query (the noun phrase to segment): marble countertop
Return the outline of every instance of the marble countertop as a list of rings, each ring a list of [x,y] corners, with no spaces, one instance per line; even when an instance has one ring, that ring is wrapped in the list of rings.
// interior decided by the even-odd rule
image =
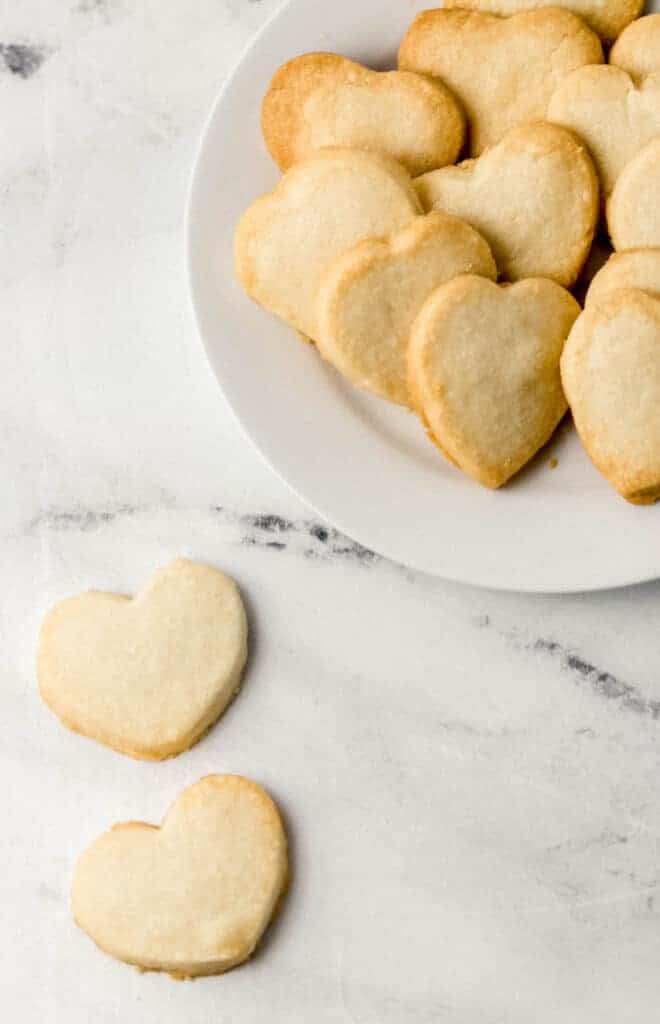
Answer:
[[[233,421],[206,366],[189,311],[183,269],[182,220],[189,173],[203,117],[241,49],[276,6],[275,0],[56,0],[3,4],[0,44],[0,304],[3,322],[0,427],[5,475],[0,541],[5,590],[0,621],[0,655],[5,696],[0,747],[7,793],[0,855],[2,1012],[11,1021],[271,1024],[620,1024],[656,1020],[660,1003],[660,764],[660,584],[591,596],[537,597],[489,593],[414,574],[365,551],[314,518],[266,468]],[[186,984],[137,972],[99,953],[71,921],[68,900],[72,863],[93,837],[117,820],[159,820],[181,788],[211,771],[245,773],[266,784],[285,809],[293,844],[293,884],[283,913],[252,963],[221,978]],[[133,762],[65,731],[37,698],[33,661],[35,631],[52,601],[82,588],[135,590],[156,566],[179,554],[207,560],[236,576],[250,604],[253,654],[242,694],[219,725],[192,752],[160,765]]]

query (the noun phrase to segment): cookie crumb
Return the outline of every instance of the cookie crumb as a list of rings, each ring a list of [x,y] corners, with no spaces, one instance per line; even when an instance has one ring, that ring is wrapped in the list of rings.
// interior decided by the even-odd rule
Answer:
[[[558,459],[554,457],[552,457],[549,461],[549,466],[551,470],[553,470],[557,468],[558,464]]]

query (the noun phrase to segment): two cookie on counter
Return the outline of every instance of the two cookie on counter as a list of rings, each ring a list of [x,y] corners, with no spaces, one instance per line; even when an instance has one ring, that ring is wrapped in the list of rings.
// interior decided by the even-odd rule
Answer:
[[[655,412],[660,398],[660,324],[655,328],[654,298],[637,294],[602,298],[584,314],[570,293],[588,257],[599,222],[601,183],[611,232],[618,248],[646,247],[660,215],[651,198],[634,225],[640,193],[650,193],[660,130],[660,44],[656,72],[644,22],[660,36],[654,16],[634,22],[640,3],[571,2],[550,8],[523,0],[474,0],[419,14],[401,42],[398,72],[375,72],[333,54],[308,54],[288,62],[275,74],[263,103],[262,126],[268,148],[285,175],[275,190],[252,205],[238,224],[235,247],[237,274],[249,295],[315,342],[319,352],[354,384],[418,411],[433,441],[453,463],[487,487],[501,487],[549,440],[570,403],[581,438],[596,465],[628,500],[650,503],[660,495],[660,426]],[[632,21],[614,46],[607,66],[596,30],[609,43]],[[618,293],[616,263],[607,290]],[[609,340],[605,345],[598,315],[605,318]],[[624,127],[624,110],[639,112]],[[472,158],[453,166],[466,148]]]
[[[103,951],[142,969],[166,971],[180,979],[223,972],[249,959],[278,907],[288,885],[287,839],[282,819],[272,799],[256,782],[234,775],[209,775],[182,791],[160,827],[133,821],[116,825],[96,840],[77,861],[72,884],[72,910],[77,923]],[[70,597],[53,608],[43,622],[38,642],[37,673],[41,696],[66,726],[125,755],[156,762],[182,753],[195,744],[224,712],[240,687],[248,649],[248,625],[243,603],[235,582],[217,569],[179,558],[158,571],[135,597],[93,591]]]

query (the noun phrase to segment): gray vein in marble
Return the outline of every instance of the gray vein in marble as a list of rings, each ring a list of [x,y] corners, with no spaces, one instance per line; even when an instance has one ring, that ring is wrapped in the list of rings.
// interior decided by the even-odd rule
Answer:
[[[47,49],[39,46],[15,43],[5,44],[0,42],[0,57],[6,69],[13,74],[23,79],[28,79],[37,72],[50,53]]]
[[[525,645],[526,649],[536,652],[540,652],[558,660],[564,670],[570,672],[579,683],[586,683],[595,694],[608,700],[619,701],[622,707],[627,710],[656,720],[660,719],[660,702],[643,698],[634,685],[621,680],[611,673],[598,667],[577,653],[565,647],[557,641],[541,637]]]
[[[32,520],[29,526],[29,532],[37,532],[43,529],[58,532],[74,530],[85,532],[93,531],[111,523],[119,518],[133,515],[138,512],[138,508],[127,504],[123,504],[112,508],[101,509],[83,508],[71,510],[48,509],[41,512]]]
[[[74,9],[75,12],[83,14],[96,13],[102,14],[107,19],[110,15],[117,7],[117,0],[79,0]]]
[[[650,700],[645,697],[630,683],[625,682],[613,674],[593,664],[585,657],[556,640],[552,640],[545,637],[538,637],[534,640],[527,640],[516,630],[496,630],[501,636],[515,647],[536,653],[544,654],[558,661],[563,671],[569,673],[578,684],[588,686],[592,692],[607,700],[618,700],[623,710],[650,718],[655,722],[660,720],[660,700]],[[490,628],[492,624],[489,614],[480,614],[473,617],[472,623],[475,628],[481,630]],[[588,734],[590,730],[581,728],[576,734]]]
[[[496,740],[508,739],[521,734],[521,731],[505,726],[491,728],[474,724],[459,718],[433,718],[434,724],[439,731],[461,739]]]
[[[517,630],[501,630],[496,627],[496,631],[508,642],[518,649],[547,656],[559,662],[562,670],[570,674],[578,684],[587,684],[594,693],[608,701],[619,701],[622,708],[633,713],[647,717],[655,721],[660,720],[660,701],[644,698],[633,684],[623,681],[612,673],[599,667],[581,655],[556,640],[542,637],[527,641]],[[476,629],[486,629],[492,626],[491,617],[487,614],[479,614],[470,620]],[[591,730],[583,729],[576,734],[589,734]]]
[[[290,519],[271,513],[240,514],[222,506],[214,506],[209,511],[215,516],[220,516],[227,523],[240,531],[239,543],[244,546],[282,552],[290,550],[309,559],[326,560],[342,559],[363,567],[367,567],[388,562],[375,553],[345,536],[333,528],[313,519]],[[47,508],[40,511],[29,524],[28,532],[33,533],[42,530],[57,532],[73,531],[90,532],[111,524],[118,519],[152,511],[151,507],[124,503],[106,507]]]
[[[615,832],[608,828],[597,835],[579,840],[572,838],[548,847],[545,852],[550,853],[563,852],[578,853],[585,852],[595,847],[606,848],[619,845],[624,845],[629,842],[630,836]]]
[[[292,542],[301,543],[304,557],[314,559],[342,558],[362,566],[370,566],[378,563],[382,560],[377,554],[319,521],[310,519],[293,520],[267,513],[239,515],[238,522],[245,531],[242,541],[245,546],[260,547],[281,551],[286,550]],[[219,505],[212,510],[216,513],[233,518],[232,514]]]
[[[564,889],[569,898],[568,909],[573,913],[603,906],[610,906],[635,900],[643,899],[644,905],[648,911],[652,911],[656,892],[660,889],[660,885],[640,888],[623,889],[612,893],[584,897],[582,888],[576,885],[564,884]],[[517,911],[520,915],[530,916],[552,912],[556,912],[564,903],[560,900],[534,905],[519,907]],[[467,911],[465,916],[476,916],[478,912],[474,911]]]

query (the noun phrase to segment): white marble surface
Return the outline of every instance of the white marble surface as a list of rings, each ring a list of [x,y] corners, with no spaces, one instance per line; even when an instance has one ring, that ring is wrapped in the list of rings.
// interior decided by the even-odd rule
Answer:
[[[204,114],[242,46],[275,7],[275,0],[5,0],[0,18],[0,301],[3,351],[0,429],[5,474],[0,543],[4,583],[0,636],[4,696],[0,746],[6,790],[0,858],[0,978],[4,1019],[19,1022],[206,1024],[427,1024],[646,1024],[660,1015],[660,771],[660,584],[588,597],[524,597],[476,591],[418,576],[363,552],[319,524],[264,467],[225,409],[195,336],[184,284],[181,227],[188,174]],[[90,840],[113,822],[134,817],[157,821],[181,788],[210,771],[240,771],[266,783],[286,810],[293,844],[293,884],[283,913],[254,962],[224,977],[185,984],[137,972],[104,956],[72,924],[67,901],[73,860]],[[221,723],[190,753],[161,766],[133,762],[66,732],[38,701],[33,664],[35,630],[51,601],[84,587],[134,590],[153,568],[178,553],[208,560],[236,575],[250,603],[254,650],[243,692]]]

